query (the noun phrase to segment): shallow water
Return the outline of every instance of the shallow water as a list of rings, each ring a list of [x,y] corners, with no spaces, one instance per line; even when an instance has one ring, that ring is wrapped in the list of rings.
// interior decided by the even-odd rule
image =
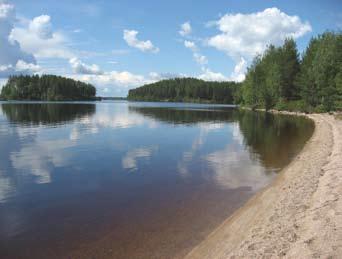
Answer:
[[[161,103],[100,102],[94,103],[4,103],[0,104],[0,258],[124,258],[150,258],[183,256],[256,192],[270,183],[280,169],[287,165],[311,136],[314,128],[313,123],[305,118],[240,111],[228,106],[216,105]]]

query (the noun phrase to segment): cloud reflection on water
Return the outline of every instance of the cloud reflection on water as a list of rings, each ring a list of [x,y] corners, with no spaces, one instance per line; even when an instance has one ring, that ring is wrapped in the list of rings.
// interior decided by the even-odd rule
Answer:
[[[139,161],[148,162],[153,154],[159,156],[168,150],[169,146],[160,145],[152,142],[144,143],[144,136],[150,132],[162,133],[163,129],[157,129],[161,127],[169,129],[176,127],[184,131],[189,128],[199,133],[188,137],[191,142],[190,147],[183,147],[172,151],[174,156],[178,157],[174,169],[183,177],[191,177],[194,172],[200,170],[203,177],[210,178],[218,185],[225,188],[235,188],[247,186],[258,189],[266,184],[269,178],[259,156],[256,152],[252,152],[245,142],[239,123],[232,112],[192,109],[186,110],[176,109],[152,107],[141,105],[132,107],[127,103],[116,104],[110,103],[98,103],[94,109],[94,104],[86,104],[83,108],[78,106],[74,109],[68,105],[42,104],[34,108],[32,114],[29,110],[30,105],[26,104],[3,106],[5,114],[1,116],[2,120],[6,118],[12,123],[8,124],[5,119],[1,124],[0,137],[7,138],[12,138],[16,145],[15,149],[6,146],[10,161],[13,169],[24,175],[33,176],[34,182],[38,184],[44,184],[51,183],[53,174],[58,168],[67,167],[72,171],[78,155],[88,156],[93,152],[106,148],[112,152],[116,162],[115,166],[128,171],[138,170]],[[5,179],[2,185],[3,193],[7,192],[11,181]],[[215,146],[208,142],[208,137],[217,136]],[[141,140],[135,137],[134,144],[130,143],[130,137],[142,136]],[[177,137],[173,129],[169,134],[170,139]],[[78,170],[82,170],[82,165],[77,165]],[[93,154],[97,156],[104,153]],[[258,139],[261,144],[263,139]],[[94,162],[101,158],[97,157]]]
[[[13,167],[17,170],[24,172],[28,172],[36,178],[35,182],[38,184],[51,183],[51,173],[50,171],[56,168],[68,165],[68,160],[72,155],[67,149],[75,145],[67,139],[47,140],[43,140],[36,137],[33,142],[30,143],[30,145],[25,145],[19,150],[21,151],[11,153],[10,158],[12,162]]]
[[[180,210],[183,214],[185,204],[195,204],[200,211],[222,210],[220,213],[241,202],[270,181],[274,175],[274,169],[282,166],[305,140],[310,128],[305,121],[294,118],[269,117],[263,114],[238,112],[232,109],[214,108],[179,104],[156,104],[142,103],[112,102],[85,104],[26,104],[0,105],[0,243],[12,242],[14,248],[22,240],[31,240],[38,235],[50,237],[52,232],[58,241],[67,243],[73,234],[78,238],[80,233],[88,235],[91,231],[83,226],[93,226],[96,231],[114,220],[116,225],[121,226],[128,222],[129,228],[135,223],[139,224],[142,214],[151,219],[155,213]],[[57,245],[46,242],[46,247],[53,250]],[[128,214],[138,217],[131,221],[126,218]],[[32,249],[31,243],[25,243],[28,249]],[[42,240],[36,240],[38,248]],[[117,212],[123,213],[121,219]],[[53,224],[41,224],[46,221]],[[280,153],[284,159],[279,160]],[[67,229],[70,235],[64,234]],[[144,211],[148,207],[150,212]]]
[[[235,189],[241,187],[249,187],[255,191],[264,186],[269,180],[269,176],[265,175],[265,170],[257,159],[251,160],[248,149],[244,145],[243,140],[243,136],[238,125],[240,124],[236,123],[225,124],[219,123],[200,123],[197,125],[200,130],[198,135],[193,142],[190,150],[183,152],[182,158],[177,165],[178,171],[182,177],[191,177],[194,170],[193,165],[196,161],[202,162],[206,170],[205,174],[210,178],[214,180],[218,186],[227,189]],[[208,153],[204,155],[199,152],[200,149],[207,149],[202,145],[210,144],[208,141],[208,136],[226,131],[227,136],[232,138],[230,139],[223,149]]]
[[[135,148],[127,152],[122,159],[122,167],[130,171],[134,171],[138,170],[138,159],[142,159],[146,161],[147,161],[151,158],[152,154],[158,150],[158,145],[154,145],[156,146],[147,147]]]

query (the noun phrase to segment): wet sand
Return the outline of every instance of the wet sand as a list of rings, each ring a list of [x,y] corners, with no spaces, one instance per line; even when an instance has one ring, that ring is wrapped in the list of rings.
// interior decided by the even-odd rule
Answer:
[[[281,173],[274,183],[248,201],[246,205],[239,209],[188,254],[186,258],[272,258],[276,257],[297,258],[338,258],[342,253],[342,120],[338,119],[333,115],[321,114],[308,115],[315,123],[315,132],[302,151]]]

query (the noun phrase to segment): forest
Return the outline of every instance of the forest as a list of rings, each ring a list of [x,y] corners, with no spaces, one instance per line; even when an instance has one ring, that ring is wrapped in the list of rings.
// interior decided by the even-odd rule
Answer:
[[[19,76],[13,76],[9,78],[6,84],[1,91],[1,98],[5,100],[31,100],[64,101],[87,100],[94,100],[96,95],[96,88],[92,85],[71,79],[53,75],[41,75],[43,76],[35,75],[31,76],[27,75],[21,75]]]
[[[246,74],[246,78],[238,95],[240,99],[239,102],[252,108],[263,108],[267,110],[273,108],[280,110],[297,110],[305,112],[324,112],[338,109],[342,109],[342,33],[327,32],[317,37],[311,39],[305,51],[300,58],[294,39],[286,39],[283,45],[279,47],[270,45],[264,53],[255,57]]]
[[[247,71],[246,78],[242,83],[226,82],[208,82],[193,78],[178,78],[161,81],[130,90],[128,96],[128,100],[149,101],[170,101],[193,102],[223,103],[238,104],[254,109],[259,108],[268,110],[272,109],[309,112],[321,112],[342,109],[342,32],[326,32],[311,39],[305,51],[300,56],[294,39],[285,39],[282,46],[269,45],[264,53],[256,56]]]
[[[192,78],[175,78],[173,79],[163,80],[155,83],[149,84],[143,86],[129,91],[128,100],[141,101],[165,101],[188,102],[219,103],[233,104],[235,98],[234,96],[241,84],[233,82],[207,82],[203,80]]]

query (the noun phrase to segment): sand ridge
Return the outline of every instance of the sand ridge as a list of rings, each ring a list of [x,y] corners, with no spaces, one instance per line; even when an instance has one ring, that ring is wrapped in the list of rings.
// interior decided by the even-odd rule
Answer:
[[[304,115],[314,120],[315,124],[315,132],[302,151],[281,173],[275,182],[248,201],[246,205],[237,211],[201,243],[188,254],[186,258],[275,258],[279,257],[292,258],[338,258],[342,253],[342,120],[335,119],[334,115],[322,114],[314,114],[312,115]]]

